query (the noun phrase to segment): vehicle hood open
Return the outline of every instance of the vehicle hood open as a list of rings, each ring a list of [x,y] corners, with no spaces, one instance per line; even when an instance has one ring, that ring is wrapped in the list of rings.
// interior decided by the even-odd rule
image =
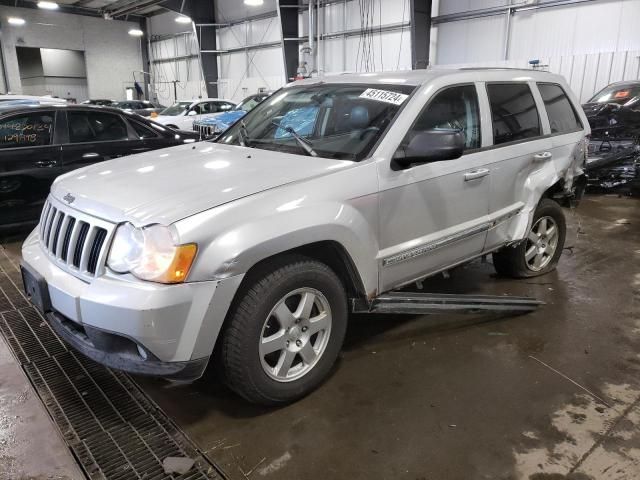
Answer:
[[[85,213],[113,222],[130,221],[138,226],[154,223],[168,224],[211,208],[282,185],[330,173],[354,164],[349,161],[335,160],[205,142],[201,142],[135,155],[100,163],[74,171],[60,177],[54,182],[51,192],[55,198]]]

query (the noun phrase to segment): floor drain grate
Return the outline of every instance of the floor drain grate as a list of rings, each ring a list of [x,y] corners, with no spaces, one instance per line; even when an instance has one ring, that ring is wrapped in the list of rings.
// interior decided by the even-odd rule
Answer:
[[[51,329],[44,319],[26,300],[20,288],[20,274],[17,266],[0,246],[0,331],[23,368],[88,478],[111,480],[146,479],[204,480],[220,478],[220,474],[166,415],[142,392],[128,375],[106,368],[67,348]],[[166,457],[186,457],[195,459],[195,466],[185,474],[165,474],[162,463]]]

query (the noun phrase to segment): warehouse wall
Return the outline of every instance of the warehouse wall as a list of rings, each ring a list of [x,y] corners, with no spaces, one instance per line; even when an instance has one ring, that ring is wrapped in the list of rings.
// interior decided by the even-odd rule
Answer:
[[[529,68],[528,61],[537,58],[550,71],[563,74],[583,101],[589,98],[605,85],[614,81],[640,78],[640,37],[637,24],[640,17],[640,0],[596,0],[592,2],[515,13],[511,18],[507,57],[504,56],[506,25],[506,16],[502,15],[440,24],[432,28],[438,39],[433,62],[437,64],[456,64],[499,65]],[[507,0],[441,0],[438,7],[440,15],[508,4]]]
[[[206,89],[203,81],[199,58],[199,47],[190,24],[175,23],[176,13],[170,12],[154,16],[148,19],[148,32],[150,36],[150,52],[153,89],[151,96],[164,105],[170,105],[177,100],[186,100],[206,97]],[[177,81],[174,88],[174,81]]]
[[[15,46],[20,46],[75,50],[84,51],[87,75],[88,97],[125,98],[125,87],[133,85],[133,72],[142,70],[140,39],[127,34],[129,29],[139,27],[136,23],[117,21],[107,21],[97,18],[53,12],[1,6],[0,11],[0,27],[2,31],[2,46],[7,68],[9,88],[15,93],[22,93],[22,89]],[[28,24],[20,27],[11,26],[6,23],[6,16],[18,16],[24,18]]]
[[[322,6],[318,18],[323,34],[330,36],[318,43],[318,59],[316,69],[319,74],[329,74],[347,71],[360,71],[411,69],[409,18],[409,0],[380,0],[362,2],[351,0]],[[275,90],[286,82],[280,44],[268,48],[252,49],[219,55],[219,87],[220,95],[237,101],[259,89]],[[227,50],[260,44],[280,41],[280,29],[278,17],[271,17],[243,23],[218,30],[218,48]],[[276,10],[276,0],[265,0],[264,4],[256,9],[244,6],[235,0],[219,0],[216,5],[217,21],[228,23],[246,17],[261,15]],[[299,14],[299,31],[301,37],[308,35],[308,10]],[[370,27],[368,37],[340,35],[341,32]],[[366,3],[371,6],[369,22],[362,20],[360,6]],[[394,25],[398,29],[384,33],[377,30]]]

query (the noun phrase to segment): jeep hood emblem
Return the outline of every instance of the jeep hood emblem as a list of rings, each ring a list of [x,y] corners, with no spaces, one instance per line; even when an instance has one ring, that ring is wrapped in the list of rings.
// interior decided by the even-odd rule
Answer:
[[[67,202],[69,204],[73,203],[75,201],[75,197],[69,193],[67,193],[63,198],[63,200]]]

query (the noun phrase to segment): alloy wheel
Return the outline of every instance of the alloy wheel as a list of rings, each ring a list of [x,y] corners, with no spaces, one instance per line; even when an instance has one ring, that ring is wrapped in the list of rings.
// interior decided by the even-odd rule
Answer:
[[[279,300],[269,314],[263,326],[259,342],[259,351],[261,364],[266,374],[271,378],[280,382],[288,382],[299,379],[312,370],[322,356],[327,346],[331,330],[332,318],[329,302],[323,294],[317,290],[305,287],[290,292]]]

